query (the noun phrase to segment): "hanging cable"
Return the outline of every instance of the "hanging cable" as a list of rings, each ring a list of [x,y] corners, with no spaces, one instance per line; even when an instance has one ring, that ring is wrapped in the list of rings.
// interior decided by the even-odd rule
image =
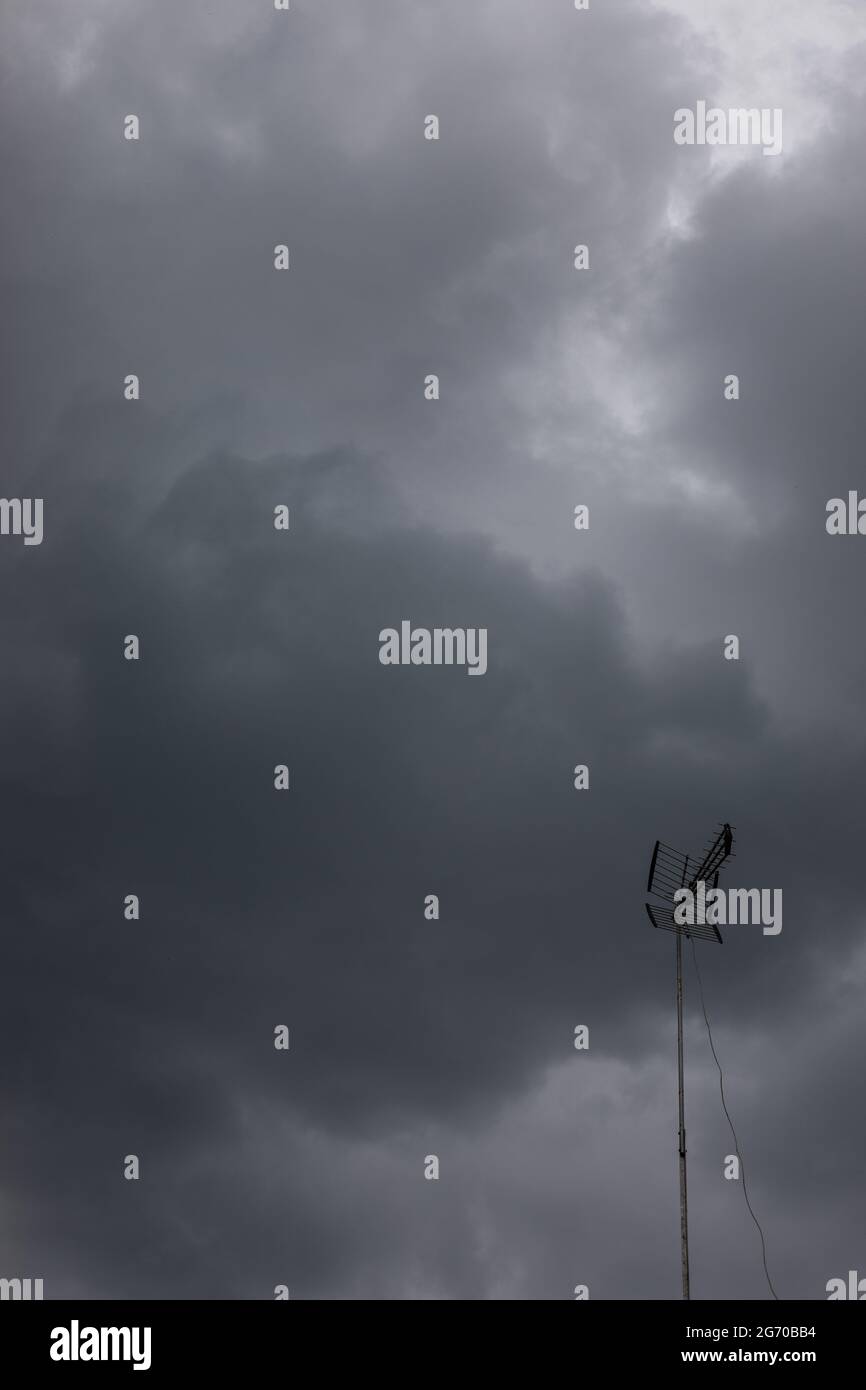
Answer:
[[[763,1267],[767,1282],[773,1299],[779,1301],[768,1271],[764,1233],[751,1205],[747,1190],[744,1164],[735,1128],[727,1107],[724,1090],[723,1072],[714,1046],[710,1024],[706,1009],[702,982],[693,938],[689,937],[698,984],[702,1011],[707,1030],[710,1048],[718,1071],[722,1106],[735,1142],[735,1149],[740,1165],[740,1173],[745,1202],[750,1215],[759,1233],[761,1243]]]

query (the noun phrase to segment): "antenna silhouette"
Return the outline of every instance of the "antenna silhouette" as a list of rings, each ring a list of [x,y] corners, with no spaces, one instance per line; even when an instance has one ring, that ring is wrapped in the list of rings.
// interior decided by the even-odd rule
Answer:
[[[674,932],[676,936],[676,982],[678,1093],[678,1139],[682,1278],[683,1300],[690,1299],[689,1275],[686,1137],[684,1111],[682,940],[683,936],[722,943],[721,933],[713,923],[680,924],[676,920],[674,894],[684,887],[695,893],[698,882],[717,887],[720,868],[733,853],[733,827],[726,822],[705,849],[700,859],[683,854],[660,841],[656,841],[648,875],[647,892],[660,900],[664,905],[644,903],[653,927]]]

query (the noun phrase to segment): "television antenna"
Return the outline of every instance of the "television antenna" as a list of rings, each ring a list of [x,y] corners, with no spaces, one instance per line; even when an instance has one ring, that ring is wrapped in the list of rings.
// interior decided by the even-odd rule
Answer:
[[[678,1133],[682,1292],[683,1300],[689,1300],[689,1269],[686,1140],[684,1108],[682,937],[723,943],[717,925],[709,923],[679,924],[675,914],[675,894],[685,887],[694,893],[699,882],[717,888],[720,870],[728,858],[732,857],[733,827],[726,821],[705,849],[701,859],[683,854],[660,841],[656,841],[648,875],[647,892],[665,904],[644,903],[653,927],[674,932],[676,937],[676,983],[678,1094]]]

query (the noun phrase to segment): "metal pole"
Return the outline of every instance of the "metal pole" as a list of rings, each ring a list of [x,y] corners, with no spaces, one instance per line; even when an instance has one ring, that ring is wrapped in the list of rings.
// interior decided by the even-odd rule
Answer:
[[[678,1091],[678,1114],[679,1132],[678,1136],[682,1277],[683,1300],[690,1300],[689,1285],[688,1225],[687,1202],[686,1141],[684,1114],[683,1018],[682,951],[682,933],[676,931],[676,961],[677,979],[676,983],[677,1017]]]

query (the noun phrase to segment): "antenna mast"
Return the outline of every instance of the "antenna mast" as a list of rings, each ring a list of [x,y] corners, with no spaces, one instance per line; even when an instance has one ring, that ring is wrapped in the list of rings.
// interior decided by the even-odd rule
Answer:
[[[681,924],[676,921],[674,895],[680,888],[687,888],[694,893],[698,883],[710,881],[713,888],[717,886],[720,867],[732,854],[733,828],[725,822],[706,850],[695,871],[689,874],[690,863],[698,863],[659,841],[655,843],[646,891],[665,902],[665,909],[646,902],[645,907],[653,926],[676,933],[677,1070],[678,1074],[678,1169],[679,1177],[682,1295],[683,1300],[690,1300],[686,1140],[684,1107],[682,936],[723,942],[716,925],[704,923]]]

